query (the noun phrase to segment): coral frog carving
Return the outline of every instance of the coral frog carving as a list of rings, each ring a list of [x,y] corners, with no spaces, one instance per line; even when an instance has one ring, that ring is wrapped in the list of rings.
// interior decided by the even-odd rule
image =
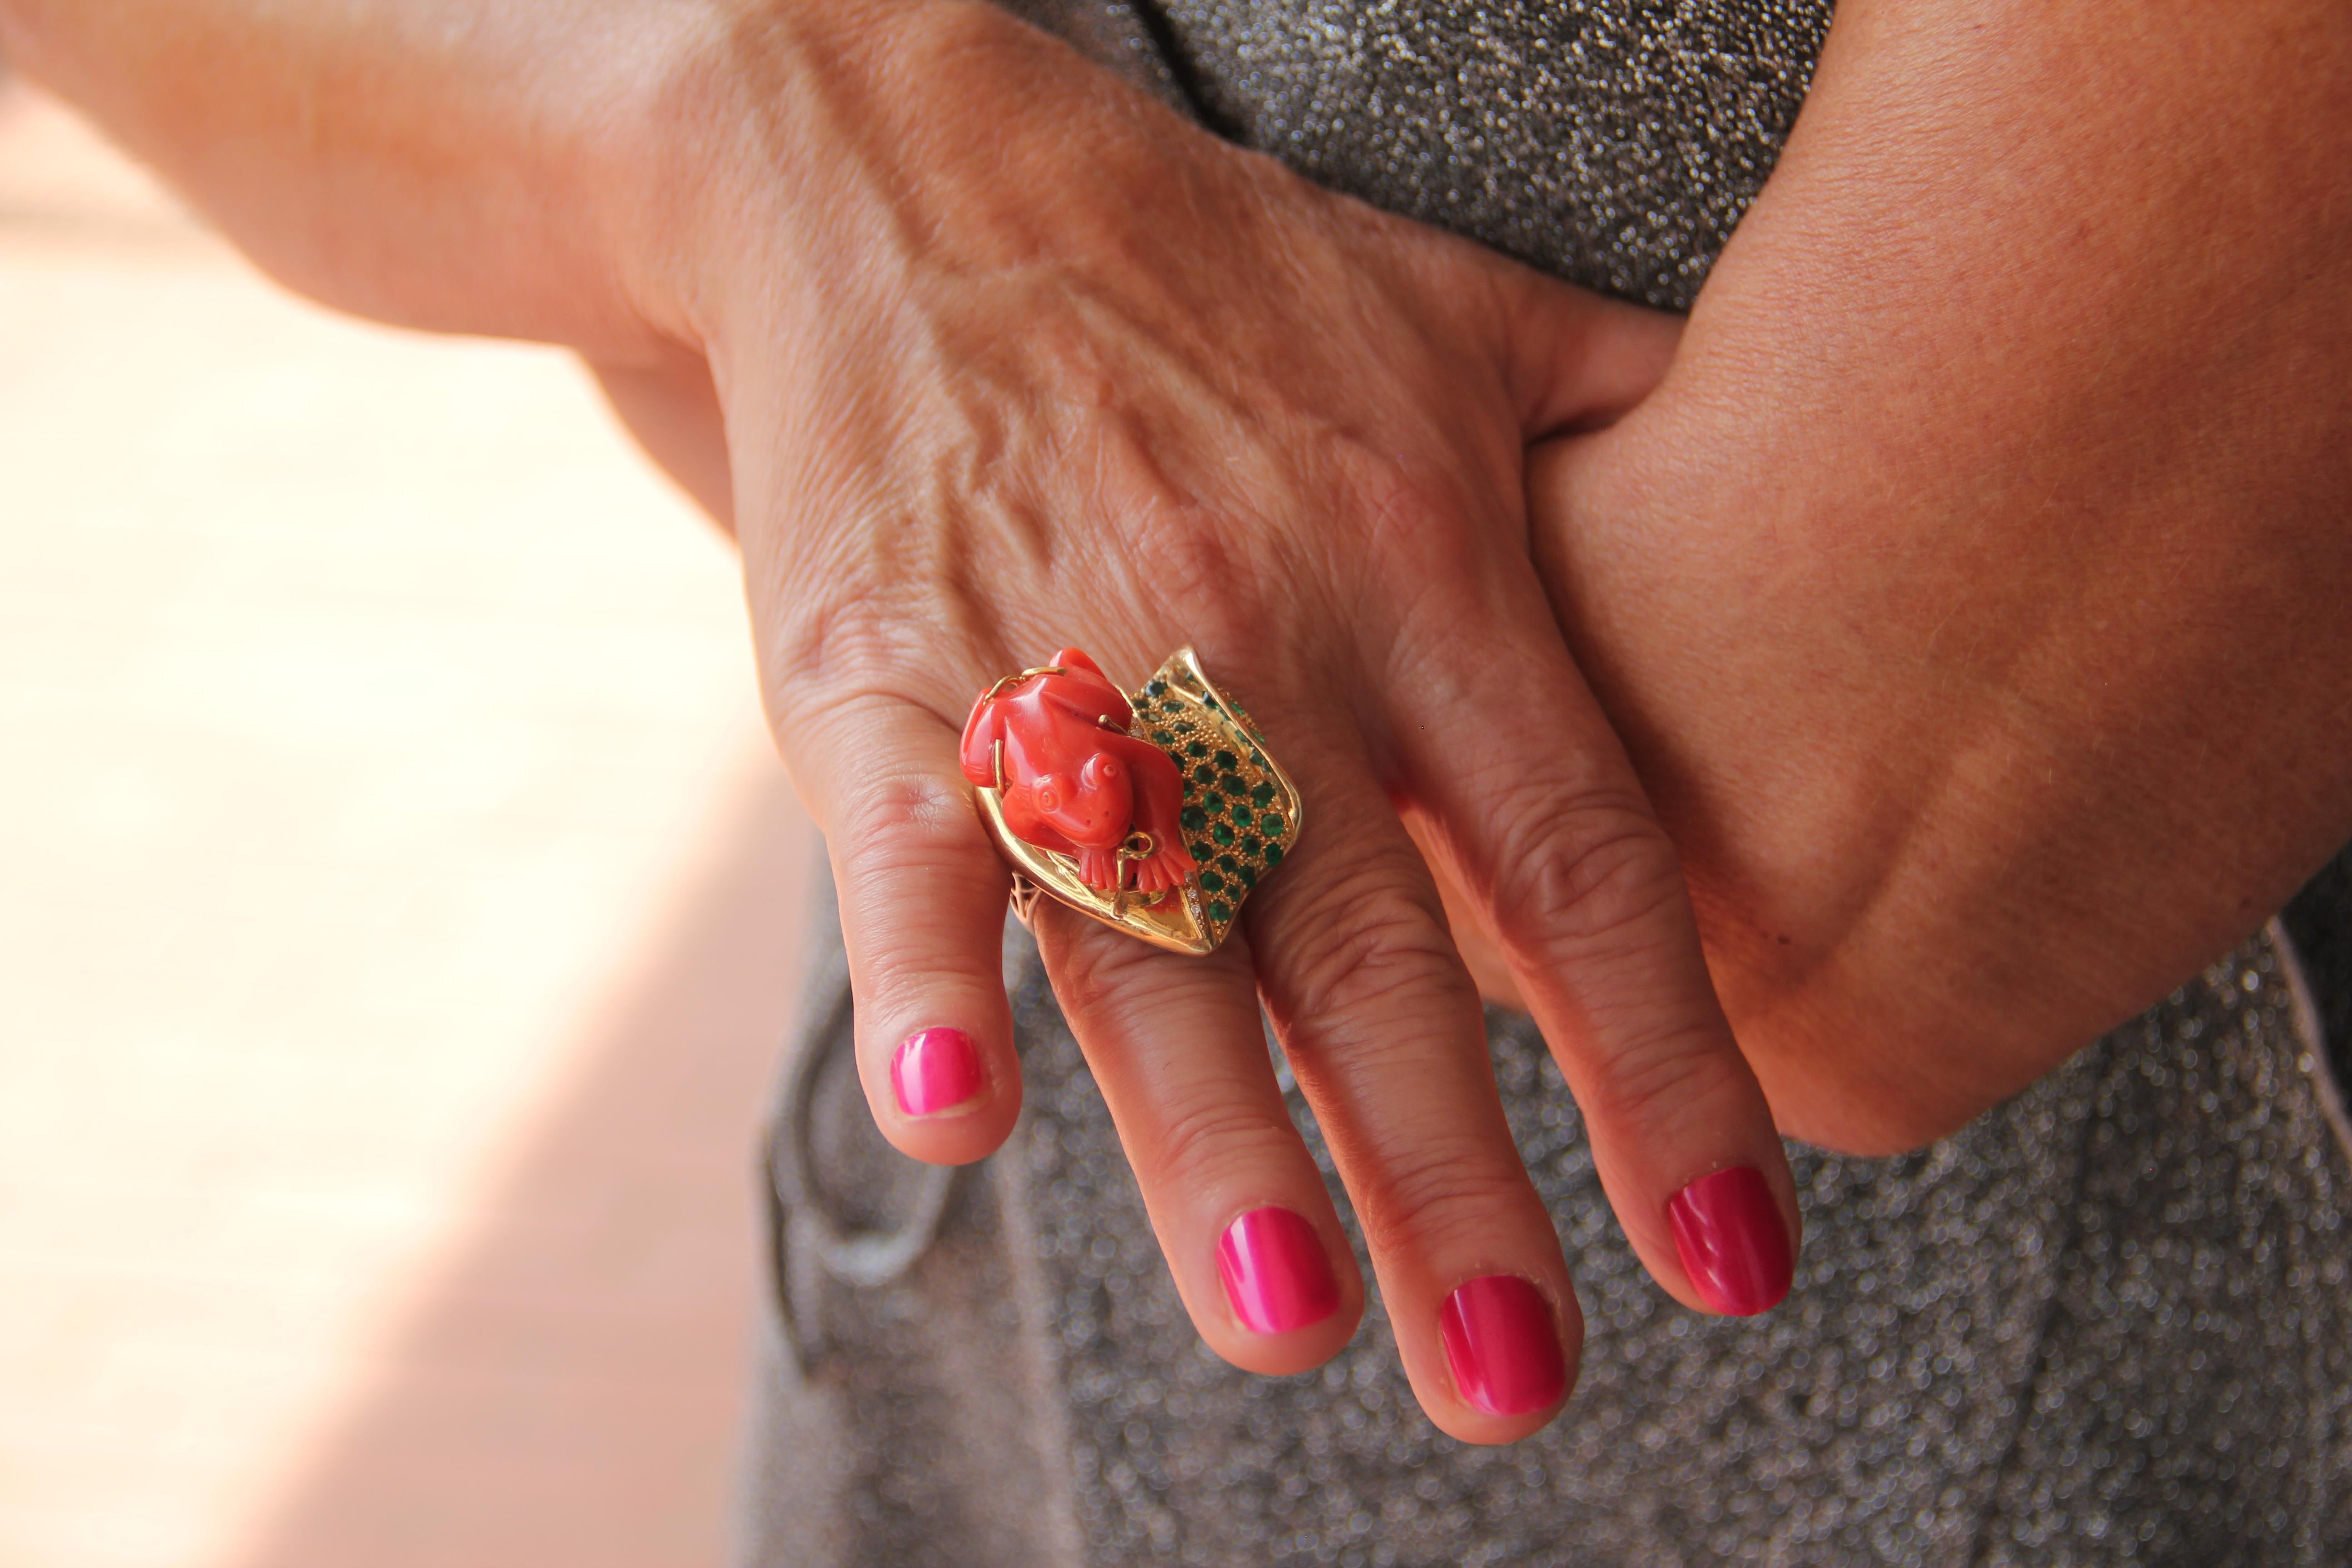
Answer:
[[[977,701],[963,733],[960,756],[964,775],[975,785],[1000,788],[1003,821],[1027,844],[1074,857],[1082,880],[1106,894],[1130,890],[1152,897],[1182,885],[1197,869],[1180,836],[1182,782],[1175,763],[1154,744],[1128,733],[1133,716],[1129,700],[1086,654],[1066,647],[1055,653],[1052,668],[993,688]]]

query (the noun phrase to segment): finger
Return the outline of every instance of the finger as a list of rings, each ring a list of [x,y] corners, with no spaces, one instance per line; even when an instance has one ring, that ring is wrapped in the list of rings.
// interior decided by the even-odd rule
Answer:
[[[902,1152],[935,1163],[964,1163],[990,1153],[1009,1134],[1020,1110],[1019,1075],[1002,970],[1003,931],[1010,874],[979,818],[961,773],[956,731],[932,713],[897,698],[875,696],[810,705],[779,731],[791,736],[787,760],[827,839],[855,997],[856,1052],[861,1079],[878,1127]]]
[[[1585,1117],[1599,1173],[1629,1238],[1654,1279],[1684,1303],[1710,1312],[1748,1315],[1776,1306],[1789,1288],[1800,1229],[1793,1182],[1767,1103],[1724,1018],[1706,967],[1678,860],[1612,731],[1569,658],[1547,613],[1513,592],[1510,612],[1445,622],[1454,646],[1394,669],[1389,689],[1410,694],[1393,724],[1414,803],[1431,840],[1480,908]],[[1475,657],[1461,646],[1463,626],[1481,628]],[[1473,716],[1511,713],[1507,726]]]
[[[1266,1049],[1246,944],[1237,938],[1206,959],[1166,952],[1050,901],[1038,908],[1034,930],[1055,992],[1112,1115],[1181,1296],[1204,1340],[1224,1359],[1255,1373],[1293,1374],[1323,1363],[1346,1344],[1361,1315],[1364,1288],[1321,1177],[1288,1116]]]
[[[1448,331],[1482,345],[1487,363],[1503,368],[1505,384],[1516,406],[1523,443],[1607,426],[1649,395],[1668,372],[1685,328],[1683,316],[1616,300],[1569,284],[1456,236],[1417,228],[1393,237],[1423,292],[1447,316]]]
[[[1595,429],[1610,424],[1648,395],[1667,373],[1680,342],[1684,322],[1680,316],[1600,296],[1490,254],[1482,258],[1495,278],[1489,300],[1500,348],[1496,363],[1504,365],[1518,407],[1523,439],[1531,442],[1572,431]]]
[[[1582,1323],[1556,1233],[1515,1149],[1496,1089],[1477,995],[1449,942],[1432,880],[1351,737],[1315,742],[1315,705],[1297,700],[1253,702],[1301,786],[1303,828],[1293,853],[1244,907],[1265,1004],[1360,1215],[1404,1365],[1423,1410],[1449,1435],[1480,1444],[1512,1441],[1539,1427],[1559,1408],[1572,1383]]]

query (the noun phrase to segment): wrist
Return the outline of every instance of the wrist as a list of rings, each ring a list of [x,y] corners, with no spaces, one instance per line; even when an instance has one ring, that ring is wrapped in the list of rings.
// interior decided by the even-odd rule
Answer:
[[[1203,132],[1053,38],[981,0],[917,0],[879,5],[846,0],[795,5],[722,0],[702,49],[666,87],[640,141],[658,164],[640,176],[649,193],[640,279],[648,315],[677,339],[705,346],[742,332],[792,331],[797,322],[852,321],[891,293],[912,265],[937,275],[1084,268],[1090,256],[1130,267],[1138,251],[1164,252],[1169,173],[1183,161],[1171,144]]]

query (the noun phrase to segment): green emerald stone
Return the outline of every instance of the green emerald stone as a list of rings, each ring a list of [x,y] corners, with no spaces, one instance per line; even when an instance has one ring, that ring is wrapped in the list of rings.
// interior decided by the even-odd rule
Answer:
[[[1259,854],[1262,847],[1260,839],[1254,834],[1244,835],[1238,846],[1244,854],[1255,857]]]
[[[1207,824],[1206,815],[1200,806],[1188,805],[1182,807],[1180,813],[1180,822],[1186,832],[1196,833],[1203,830]]]
[[[1171,746],[1174,742],[1175,738],[1171,732],[1165,730],[1156,730],[1151,732],[1151,737],[1156,743],[1163,747]]]
[[[1208,912],[1213,921],[1221,924],[1231,920],[1233,912],[1231,907],[1222,900],[1212,900],[1208,905]]]
[[[1189,852],[1197,864],[1208,863],[1214,852],[1209,843],[1204,840],[1192,840],[1188,845]]]
[[[1186,754],[1194,758],[1202,758],[1208,754],[1209,749],[1204,742],[1196,740],[1188,743],[1185,748]]]
[[[1258,828],[1270,839],[1276,839],[1282,837],[1286,831],[1286,823],[1280,815],[1269,812],[1258,818]]]
[[[1254,889],[1257,877],[1256,870],[1248,867],[1243,867],[1235,874],[1244,891]]]
[[[1234,872],[1239,868],[1239,863],[1234,856],[1230,854],[1217,856],[1216,865],[1221,868],[1228,872]]]
[[[1205,763],[1193,767],[1191,777],[1200,784],[1206,785],[1213,782],[1215,775],[1214,770]]]
[[[1220,847],[1230,847],[1234,841],[1234,833],[1232,826],[1223,821],[1218,821],[1211,827],[1211,837]]]
[[[1271,804],[1275,794],[1274,786],[1269,783],[1262,781],[1249,788],[1249,797],[1256,806],[1263,808]]]
[[[1265,847],[1264,858],[1269,868],[1279,865],[1283,858],[1283,849],[1279,844],[1270,844]]]
[[[1227,750],[1220,749],[1214,754],[1213,761],[1220,769],[1230,771],[1238,765],[1238,760],[1233,752]]]
[[[1207,870],[1201,873],[1199,879],[1200,885],[1204,890],[1213,893],[1224,891],[1226,884],[1225,879],[1218,871]]]
[[[1239,775],[1229,772],[1221,775],[1218,781],[1219,785],[1224,792],[1237,799],[1244,794],[1246,786]]]
[[[1167,689],[1165,681],[1155,679],[1147,684],[1145,690],[1146,695],[1152,698],[1158,698],[1165,694]]]

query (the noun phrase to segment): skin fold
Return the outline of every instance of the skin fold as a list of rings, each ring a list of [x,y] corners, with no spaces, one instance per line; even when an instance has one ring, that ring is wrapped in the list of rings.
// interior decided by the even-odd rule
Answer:
[[[1474,1442],[1520,1436],[1558,1407],[1496,1416],[1463,1398],[1436,1342],[1439,1305],[1460,1282],[1505,1272],[1534,1281],[1572,1358],[1579,1325],[1557,1241],[1502,1131],[1470,973],[1533,1009],[1588,1117],[1611,1202],[1660,1285],[1700,1307],[1666,1231],[1665,1200],[1710,1171],[1754,1165],[1797,1230],[1774,1127],[1849,1150],[1905,1148],[1958,1125],[2229,946],[2352,831],[2346,374],[2352,366],[2345,85],[2352,15],[2315,0],[2262,0],[2221,14],[2148,0],[2063,15],[2024,4],[1850,0],[1786,158],[1681,332],[1332,195],[1212,139],[998,14],[970,5],[748,4],[0,0],[0,47],[153,162],[277,277],[382,320],[562,342],[586,355],[645,446],[737,533],[778,747],[832,846],[859,1005],[860,1063],[883,1131],[919,1158],[977,1159],[1010,1131],[1019,1093],[996,958],[1006,879],[959,780],[956,730],[980,689],[1073,642],[1126,678],[1189,641],[1260,719],[1309,800],[1313,826],[1216,959],[1176,959],[1049,909],[1038,936],[1203,1337],[1240,1365],[1295,1372],[1345,1343],[1363,1295],[1257,1044],[1262,999],[1341,1162],[1417,1393],[1442,1428]],[[1247,1333],[1218,1293],[1215,1238],[1237,1213],[1286,1205],[1332,1246],[1341,1307],[1319,1325]],[[955,1118],[908,1117],[887,1087],[899,1040],[946,1025],[977,1040],[988,1090]]]

